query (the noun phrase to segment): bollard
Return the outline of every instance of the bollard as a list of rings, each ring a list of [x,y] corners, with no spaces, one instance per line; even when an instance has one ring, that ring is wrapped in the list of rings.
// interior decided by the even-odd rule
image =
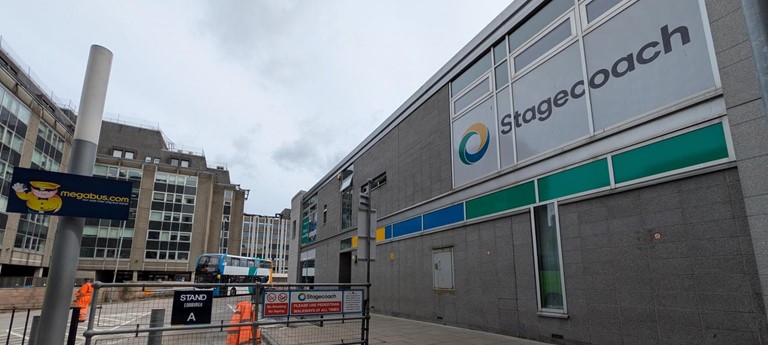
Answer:
[[[75,345],[79,321],[80,308],[77,307],[72,308],[72,313],[70,319],[70,323],[69,332],[66,344],[69,345]]]
[[[28,345],[36,345],[37,343],[37,333],[39,326],[39,324],[40,316],[33,316],[32,321],[30,332],[30,336],[29,340]]]
[[[150,328],[158,328],[163,327],[164,321],[165,309],[152,309],[150,317]],[[162,345],[162,331],[150,331],[148,335],[148,340],[147,345]]]

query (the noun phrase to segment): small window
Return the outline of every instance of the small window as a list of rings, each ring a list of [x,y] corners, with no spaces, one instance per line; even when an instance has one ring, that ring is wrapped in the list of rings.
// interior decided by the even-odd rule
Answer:
[[[486,95],[489,94],[491,89],[489,80],[487,77],[471,89],[466,93],[454,101],[454,114],[457,114],[461,112],[476,101]]]
[[[154,158],[153,161],[154,164],[158,164],[160,163],[160,159],[158,158]]]
[[[123,154],[123,150],[113,149],[112,154],[112,156],[117,158],[121,158]]]
[[[145,162],[148,163],[152,162],[152,157],[150,156],[146,156],[145,158]]]
[[[539,298],[539,310],[545,312],[566,313],[562,266],[562,260],[558,222],[557,207],[555,203],[537,206],[532,209],[534,238],[535,242],[535,260],[538,292]]]
[[[175,158],[171,158],[170,160],[170,164],[173,166],[179,166],[179,159]]]
[[[132,151],[125,151],[124,156],[127,159],[134,159],[135,153]]]
[[[544,55],[572,35],[571,21],[568,19],[558,25],[535,42],[526,48],[514,58],[515,71],[518,72],[540,57]]]
[[[453,260],[453,247],[443,248],[433,250],[433,282],[434,289],[441,290],[450,290],[454,289]]]
[[[189,167],[190,165],[189,166],[189,161],[187,160],[181,160],[181,167]]]
[[[588,2],[584,5],[587,19],[587,23],[591,23],[614,7],[615,6],[625,0],[593,0]]]
[[[374,190],[385,184],[386,184],[386,172],[385,172],[372,179],[370,185],[370,190]]]
[[[327,221],[327,205],[324,205],[323,212],[323,224],[325,225]]]
[[[455,79],[451,83],[451,97],[455,96],[462,92],[466,88],[492,67],[492,57],[490,51],[481,57],[468,68],[464,71]]]

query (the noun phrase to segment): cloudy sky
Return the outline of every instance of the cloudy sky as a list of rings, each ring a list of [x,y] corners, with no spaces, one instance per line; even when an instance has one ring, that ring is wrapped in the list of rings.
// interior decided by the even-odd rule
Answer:
[[[99,44],[113,51],[114,57],[104,117],[159,127],[177,147],[205,153],[209,165],[226,165],[234,183],[251,190],[245,212],[270,215],[290,206],[290,199],[301,189],[307,190],[367,136],[508,5],[512,0],[377,0],[309,0],[61,1],[8,1],[0,14],[0,32],[3,48],[9,48],[58,99],[78,105],[90,44]]]

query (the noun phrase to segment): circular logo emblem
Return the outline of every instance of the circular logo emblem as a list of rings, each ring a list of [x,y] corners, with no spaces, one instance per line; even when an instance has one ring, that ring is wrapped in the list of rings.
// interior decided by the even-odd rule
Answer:
[[[301,301],[307,300],[306,299],[306,294],[304,293],[300,293],[298,296],[298,300]]]
[[[484,155],[486,153],[489,146],[489,141],[490,133],[488,128],[482,123],[475,123],[468,128],[463,135],[459,147],[459,159],[466,165],[471,165],[479,161]],[[467,145],[470,139],[475,136],[479,136],[479,143],[472,153],[468,150]]]

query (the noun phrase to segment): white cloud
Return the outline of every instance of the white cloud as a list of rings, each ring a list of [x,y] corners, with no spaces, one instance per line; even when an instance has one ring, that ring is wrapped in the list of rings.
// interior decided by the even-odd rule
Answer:
[[[269,0],[104,2],[91,0],[69,3],[48,0],[30,2],[18,1],[5,4],[0,19],[0,35],[58,96],[78,102],[89,45],[97,42],[115,53],[106,107],[109,113],[120,113],[158,125],[177,145],[203,149],[210,164],[225,164],[230,171],[232,182],[251,190],[246,213],[272,214],[290,206],[290,200],[298,190],[310,188],[412,94],[509,3],[501,0],[471,2],[455,0],[389,1],[331,0],[327,1]]]

